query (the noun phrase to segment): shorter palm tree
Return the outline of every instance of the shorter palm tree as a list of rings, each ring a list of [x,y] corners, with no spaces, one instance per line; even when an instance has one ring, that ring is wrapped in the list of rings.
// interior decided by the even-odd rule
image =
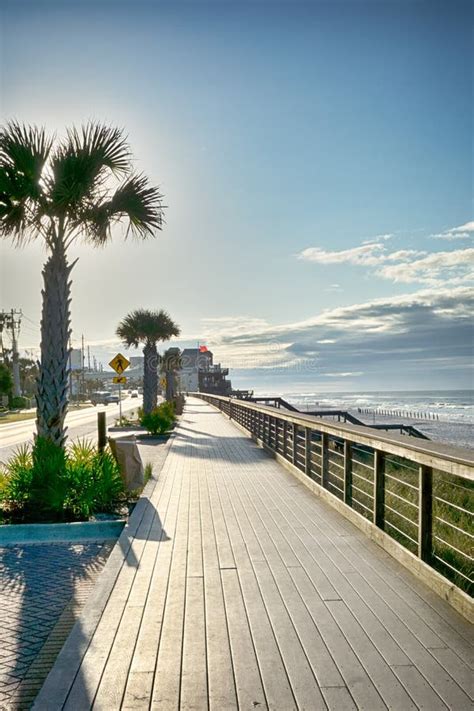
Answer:
[[[144,344],[143,350],[144,358],[143,405],[144,414],[150,413],[157,404],[158,390],[158,375],[159,357],[157,347],[159,341],[167,341],[174,336],[179,336],[180,329],[165,310],[156,311],[138,309],[128,314],[118,325],[116,333],[126,347],[133,347],[138,348],[140,344]]]

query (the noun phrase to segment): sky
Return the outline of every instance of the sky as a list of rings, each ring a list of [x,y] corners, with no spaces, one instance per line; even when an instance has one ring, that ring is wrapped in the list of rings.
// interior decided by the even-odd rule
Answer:
[[[281,0],[164,2],[0,0],[1,44],[0,108],[3,122],[12,118],[44,126],[61,137],[66,127],[92,119],[123,127],[128,135],[137,170],[144,171],[165,195],[166,223],[163,230],[146,243],[125,240],[119,227],[111,243],[101,250],[78,244],[73,246],[72,324],[74,345],[79,345],[82,333],[95,357],[105,363],[121,348],[114,332],[119,321],[133,308],[166,308],[183,332],[177,345],[207,344],[217,359],[230,366],[234,385],[273,392],[472,388],[472,279],[474,219],[472,204],[472,5],[462,0],[343,0],[302,2]],[[41,266],[47,255],[39,241],[18,250],[5,240],[1,246],[1,309],[23,309],[20,347],[33,353],[38,346],[41,299]]]

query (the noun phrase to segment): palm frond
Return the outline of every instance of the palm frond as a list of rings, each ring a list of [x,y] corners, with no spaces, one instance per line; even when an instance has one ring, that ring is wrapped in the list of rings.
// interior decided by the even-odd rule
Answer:
[[[75,128],[69,130],[66,139],[61,143],[52,159],[52,172],[51,191],[53,202],[60,210],[66,210],[70,217],[77,217],[77,210],[82,207],[85,200],[95,202],[100,197],[97,193],[103,186],[110,174],[120,175],[126,173],[130,168],[130,149],[121,129],[90,122],[79,130]]]
[[[125,346],[132,346],[137,349],[142,339],[142,331],[139,327],[138,321],[139,317],[139,311],[133,311],[121,321],[117,327],[116,333],[117,335]]]
[[[47,137],[43,128],[22,125],[16,122],[10,122],[0,130],[0,236],[11,236],[19,243],[37,235],[41,228],[41,217],[45,214],[46,204],[41,183],[43,172],[51,150],[52,139]]]
[[[53,151],[53,139],[46,136],[44,129],[12,122],[0,130],[0,236],[9,236],[20,245],[41,233],[50,247],[57,239],[64,240],[65,249],[80,235],[98,247],[110,239],[112,226],[122,221],[126,224],[126,236],[130,233],[145,239],[163,226],[162,197],[158,189],[151,186],[143,174],[131,174],[131,153],[123,130],[92,122],[79,129],[71,128]],[[114,191],[110,178],[122,176],[123,183]]]
[[[22,177],[21,186],[29,189],[28,197],[35,198],[39,195],[40,189],[39,184],[45,164],[49,157],[53,141],[52,137],[47,137],[45,129],[34,126],[27,126],[11,120],[0,131],[0,165],[11,173]]]
[[[131,232],[137,236],[144,238],[152,234],[155,229],[161,230],[163,222],[163,215],[162,196],[156,187],[151,186],[145,175],[141,174],[131,176],[117,189],[109,204],[111,219],[118,220],[125,215],[129,221],[127,232]]]
[[[96,246],[104,246],[111,237],[111,229],[112,223],[110,215],[109,203],[105,202],[97,205],[89,205],[79,213],[76,225],[84,235],[87,240]]]
[[[155,343],[158,341],[166,341],[175,336],[179,336],[180,332],[180,328],[171,318],[165,310],[154,311],[143,309],[138,309],[129,313],[119,324],[116,331],[117,336],[123,341],[124,345],[137,347],[141,343]]]
[[[77,225],[88,240],[97,246],[102,246],[111,238],[112,234],[111,230],[114,223],[119,223],[125,216],[128,220],[126,236],[131,232],[135,235],[144,238],[153,234],[153,229],[161,229],[163,221],[163,207],[161,203],[162,197],[157,188],[151,187],[146,177],[142,176],[133,176],[118,188],[110,200],[99,203],[89,203],[79,211],[76,220]]]

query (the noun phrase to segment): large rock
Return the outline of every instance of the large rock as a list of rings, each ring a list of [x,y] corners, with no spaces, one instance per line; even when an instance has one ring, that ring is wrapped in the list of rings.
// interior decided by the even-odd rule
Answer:
[[[109,438],[109,442],[113,455],[118,463],[125,488],[129,491],[135,490],[144,486],[144,469],[135,438],[135,437],[127,439],[119,439]]]

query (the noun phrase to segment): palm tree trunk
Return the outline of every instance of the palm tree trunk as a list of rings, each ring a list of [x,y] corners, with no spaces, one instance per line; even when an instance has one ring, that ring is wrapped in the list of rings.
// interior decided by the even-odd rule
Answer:
[[[147,342],[143,350],[144,356],[144,373],[143,396],[143,408],[144,414],[148,414],[157,406],[158,386],[158,361],[159,361],[157,349],[155,343]]]
[[[70,319],[70,286],[69,276],[74,264],[69,265],[62,240],[58,241],[54,246],[52,252],[43,269],[44,288],[42,292],[41,349],[41,357],[37,382],[37,435],[50,440],[62,448],[66,440],[66,429],[64,423],[68,405],[68,396]]]

